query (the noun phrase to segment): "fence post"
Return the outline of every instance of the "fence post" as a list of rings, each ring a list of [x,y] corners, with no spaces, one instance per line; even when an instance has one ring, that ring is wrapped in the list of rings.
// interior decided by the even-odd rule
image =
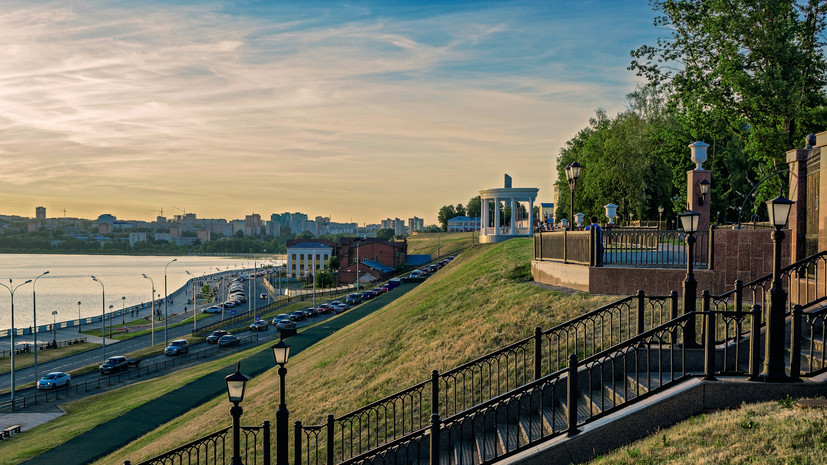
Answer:
[[[792,380],[800,381],[801,363],[802,324],[803,307],[797,304],[793,308],[791,326],[790,359],[790,373]]]
[[[578,379],[578,362],[576,354],[569,354],[569,360],[567,386],[567,400],[568,410],[567,418],[568,424],[567,435],[570,436],[576,435],[579,431],[577,427],[577,401],[579,396]]]
[[[333,465],[334,461],[334,438],[335,428],[334,421],[335,417],[331,413],[327,417],[327,439],[326,437],[327,444],[326,448],[327,464],[329,465]]]
[[[430,465],[440,465],[440,427],[441,421],[438,413],[432,413],[431,418],[430,450]]]
[[[301,465],[302,461],[302,455],[301,457],[302,449],[302,425],[301,421],[295,421],[294,438],[294,465]]]
[[[433,370],[431,380],[431,410],[432,414],[439,414],[439,370]]]
[[[567,263],[567,232],[569,231],[564,230],[563,233],[563,263]]]
[[[717,380],[714,376],[715,370],[715,334],[716,330],[715,325],[715,316],[710,310],[710,294],[708,290],[704,290],[702,294],[703,300],[703,311],[705,315],[704,346],[704,354],[705,380]]]
[[[595,243],[594,245],[596,227],[589,229],[589,266],[594,268],[595,264]]]
[[[537,326],[534,332],[534,380],[541,378],[542,364],[542,331],[541,327]]]
[[[760,342],[761,306],[757,304],[754,304],[751,311],[750,349],[749,362],[749,380],[754,381],[759,380]]]
[[[263,429],[263,457],[264,465],[270,465],[271,461],[271,445],[270,438],[271,440],[270,429],[270,424],[269,420],[265,420],[262,427]]]
[[[642,289],[637,291],[637,330],[636,335],[640,335],[644,332],[645,322],[645,294]]]
[[[740,279],[736,279],[735,284],[735,300],[736,312],[740,313],[742,312],[743,298],[743,284]]]

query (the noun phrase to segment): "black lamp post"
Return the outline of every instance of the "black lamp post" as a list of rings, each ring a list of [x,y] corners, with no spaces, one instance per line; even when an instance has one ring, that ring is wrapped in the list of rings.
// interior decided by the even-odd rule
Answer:
[[[784,361],[785,349],[785,309],[787,298],[787,293],[783,288],[780,274],[781,246],[786,234],[781,230],[786,227],[790,210],[794,202],[781,196],[767,202],[770,222],[777,229],[771,233],[774,246],[773,257],[773,283],[770,292],[770,306],[766,322],[765,347],[764,367],[760,378],[765,381],[787,381],[791,378],[786,374]]]
[[[710,182],[706,179],[704,179],[698,183],[700,195],[698,199],[698,205],[703,206],[705,198],[709,192]]]
[[[662,219],[662,215],[664,211],[664,207],[663,206],[659,206],[658,208],[659,218],[658,225],[658,229],[662,229],[661,226]]]
[[[573,210],[574,212],[573,203],[573,195],[576,185],[577,179],[579,178],[582,166],[576,161],[566,166],[565,170],[570,189],[570,208],[569,223],[573,226]]]
[[[694,236],[698,229],[700,214],[693,211],[690,210],[678,215],[680,219],[683,229],[686,234],[685,240],[687,247],[687,272],[686,277],[683,283],[683,302],[684,314],[696,311],[697,285],[693,271],[694,247],[696,240]],[[687,322],[684,334],[684,343],[686,347],[697,347],[696,341],[695,320],[693,315]]]
[[[230,413],[233,419],[233,450],[232,465],[243,465],[240,456],[240,417],[244,411],[238,404],[243,401],[246,387],[246,383],[250,378],[244,375],[240,371],[240,361],[238,363],[236,372],[225,377],[229,400],[234,404],[231,408]]]
[[[276,415],[276,465],[289,465],[288,460],[288,423],[289,413],[286,406],[285,395],[285,378],[287,371],[285,367],[288,360],[290,349],[290,345],[280,341],[271,347],[273,351],[275,362],[279,366],[278,373],[280,380],[280,403]]]

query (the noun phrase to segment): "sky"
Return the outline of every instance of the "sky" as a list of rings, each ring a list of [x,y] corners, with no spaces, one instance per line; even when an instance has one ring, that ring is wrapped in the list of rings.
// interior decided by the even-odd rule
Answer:
[[[459,2],[419,1],[122,1],[102,0],[72,1],[0,1],[0,213],[34,217],[36,206],[46,206],[48,215],[93,218],[108,212],[122,219],[150,220],[163,211],[165,216],[194,212],[198,217],[236,219],[252,213],[302,212],[340,222],[376,223],[385,218],[418,216],[433,225],[441,205],[465,203],[482,189],[502,187],[505,172],[513,178],[514,187],[539,187],[538,203],[552,201],[556,159],[565,142],[575,136],[599,107],[612,114],[627,108],[625,97],[641,80],[628,69],[630,50],[655,41],[660,32],[652,24],[654,15],[647,1],[584,0]]]

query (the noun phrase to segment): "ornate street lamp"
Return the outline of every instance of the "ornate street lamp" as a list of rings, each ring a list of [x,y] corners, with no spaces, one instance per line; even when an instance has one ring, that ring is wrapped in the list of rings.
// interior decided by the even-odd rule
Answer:
[[[770,292],[770,306],[766,324],[764,367],[760,377],[765,381],[787,381],[791,378],[786,374],[784,358],[785,352],[785,310],[787,298],[787,293],[783,287],[780,274],[781,246],[786,234],[781,230],[786,228],[791,207],[795,202],[780,196],[766,202],[769,213],[770,222],[777,229],[771,233],[774,246],[773,257],[773,283]],[[792,373],[793,377],[797,377],[799,373]]]
[[[103,337],[102,349],[103,361],[106,362],[106,355],[105,346],[106,342],[105,323],[105,288],[103,282],[94,276],[90,276],[92,280],[99,283],[102,288],[102,314],[101,318],[102,326],[102,339]]]
[[[11,321],[10,342],[11,364],[11,369],[10,373],[11,381],[11,407],[14,411],[15,401],[15,361],[14,338],[16,330],[14,323],[14,292],[20,287],[28,283],[32,282],[32,280],[28,280],[16,286],[13,286],[11,277],[9,280],[9,285],[7,285],[0,283],[0,286],[2,286],[9,290],[11,299]]]
[[[573,198],[574,191],[576,186],[577,179],[579,178],[582,166],[576,161],[566,166],[565,170],[570,189],[570,211],[569,220],[572,221],[574,217]]]
[[[683,285],[683,302],[684,314],[688,313],[695,312],[696,308],[697,292],[697,282],[695,279],[693,271],[694,253],[694,246],[696,242],[694,235],[698,230],[700,214],[693,211],[690,210],[678,215],[686,235],[685,241],[687,248],[687,273]],[[687,322],[684,334],[684,342],[686,347],[696,347],[695,334],[695,319],[693,315]]]
[[[240,362],[238,362],[236,372],[225,377],[228,395],[230,402],[234,404],[231,408],[230,413],[233,419],[233,450],[232,465],[243,465],[240,456],[240,417],[243,413],[243,409],[239,405],[243,400],[246,388],[246,383],[250,378],[244,375],[240,371]]]
[[[659,214],[658,229],[661,229],[662,215],[664,211],[664,207],[663,206],[659,206],[658,209],[657,208]]]
[[[289,412],[286,406],[285,395],[285,378],[287,371],[285,367],[288,360],[290,350],[290,346],[282,340],[271,347],[273,351],[275,363],[279,366],[278,373],[280,380],[280,403],[276,415],[276,465],[288,465],[288,422]]]
[[[707,179],[704,179],[698,183],[700,195],[698,199],[698,205],[702,206],[704,205],[704,201],[708,193],[709,193],[710,183]]]
[[[37,354],[38,348],[37,339],[36,304],[36,283],[38,279],[50,273],[46,271],[33,279],[33,337],[34,363],[33,367],[34,371],[34,379],[38,381]]]
[[[53,339],[52,344],[55,349],[57,347],[56,338],[56,315],[59,313],[56,310],[51,312],[51,313],[53,317]],[[35,376],[35,379],[37,379],[37,376]]]

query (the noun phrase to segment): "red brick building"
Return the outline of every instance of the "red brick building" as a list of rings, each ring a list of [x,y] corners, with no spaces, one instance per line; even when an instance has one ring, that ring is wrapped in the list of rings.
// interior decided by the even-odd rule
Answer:
[[[337,247],[337,255],[340,261],[338,276],[339,283],[344,284],[355,283],[357,274],[357,261],[359,262],[358,271],[362,279],[379,280],[391,274],[396,269],[405,264],[407,252],[407,244],[406,240],[398,241],[389,241],[385,239],[371,238],[341,238]],[[364,277],[369,273],[372,279]]]

